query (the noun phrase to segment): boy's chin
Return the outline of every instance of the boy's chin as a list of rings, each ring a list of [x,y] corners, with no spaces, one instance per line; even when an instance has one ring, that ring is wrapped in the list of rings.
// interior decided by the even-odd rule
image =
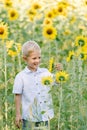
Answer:
[[[32,69],[37,70],[38,68],[38,66],[36,66]]]
[[[38,66],[33,69],[37,70],[38,68]]]

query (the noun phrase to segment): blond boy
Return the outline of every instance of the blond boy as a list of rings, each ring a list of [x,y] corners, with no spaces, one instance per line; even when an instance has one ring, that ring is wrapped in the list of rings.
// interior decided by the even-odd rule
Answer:
[[[41,59],[41,50],[38,44],[34,41],[29,41],[25,43],[24,44],[22,47],[22,52],[24,61],[28,64],[27,65],[24,70],[23,70],[16,75],[13,88],[13,92],[15,95],[16,116],[16,125],[19,129],[20,128],[20,124],[22,121],[22,130],[30,130],[34,129],[31,127],[35,127],[37,128],[40,126],[44,126],[48,130],[48,121],[54,117],[54,112],[52,102],[52,98],[50,92],[49,94],[50,87],[46,86],[44,87],[41,82],[41,80],[42,76],[47,75],[53,75],[45,68],[41,68],[39,67]],[[58,67],[59,71],[61,69],[61,65],[59,63]],[[21,113],[21,103],[22,105],[22,116]]]

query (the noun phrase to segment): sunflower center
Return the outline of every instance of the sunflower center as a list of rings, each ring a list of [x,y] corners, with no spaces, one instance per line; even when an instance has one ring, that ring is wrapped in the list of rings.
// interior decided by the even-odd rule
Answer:
[[[85,58],[84,57],[84,54],[82,52],[80,55],[81,59]]]
[[[0,34],[1,36],[4,32],[4,30],[1,26],[0,28]]]
[[[52,30],[53,29],[48,29],[47,32],[47,34],[51,35],[53,33]]]
[[[8,50],[11,50],[15,52],[17,51],[15,45],[13,44],[11,48]]]
[[[59,8],[58,11],[61,12],[64,10],[61,8]]]
[[[8,3],[7,1],[6,6],[11,6],[12,5],[9,1]]]
[[[54,67],[54,63],[52,63],[52,70]]]
[[[52,16],[51,12],[49,15],[48,13],[48,17],[52,17]]]
[[[14,17],[15,15],[15,13],[13,11],[11,14],[11,17]]]
[[[33,11],[29,11],[29,13],[30,15],[34,15],[34,12]]]
[[[48,81],[47,79],[44,83],[45,85],[49,85],[50,83],[49,79]]]
[[[78,43],[80,46],[84,46],[85,42],[84,40],[80,39],[78,42]]]
[[[49,24],[50,23],[49,19],[47,22],[46,20],[46,24]]]
[[[73,59],[73,55],[71,55],[70,59],[72,60]]]
[[[60,76],[59,79],[61,81],[65,81],[65,77],[64,76]]]
[[[34,9],[39,9],[39,5],[34,5]]]
[[[87,5],[87,1],[85,1],[86,6]]]

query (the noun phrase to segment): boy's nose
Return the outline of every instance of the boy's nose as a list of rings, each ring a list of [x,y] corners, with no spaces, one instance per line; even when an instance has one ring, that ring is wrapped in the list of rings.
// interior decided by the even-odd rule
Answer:
[[[39,63],[40,61],[40,59],[36,59],[36,62]]]

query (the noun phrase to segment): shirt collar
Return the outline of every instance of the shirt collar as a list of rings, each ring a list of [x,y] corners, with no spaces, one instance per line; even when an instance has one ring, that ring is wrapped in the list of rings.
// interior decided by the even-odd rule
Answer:
[[[40,67],[37,68],[37,71],[34,72],[32,71],[26,66],[24,70],[26,73],[37,73],[42,72]]]

